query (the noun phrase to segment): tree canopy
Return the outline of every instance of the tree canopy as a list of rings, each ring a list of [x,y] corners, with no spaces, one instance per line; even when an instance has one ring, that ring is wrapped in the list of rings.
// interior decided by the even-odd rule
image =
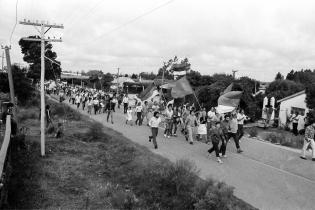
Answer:
[[[31,85],[31,80],[28,78],[26,76],[27,69],[25,68],[21,68],[17,65],[13,65],[12,68],[12,73],[14,86],[15,94],[20,102],[23,103],[31,96],[33,90],[34,90],[32,86]],[[0,73],[0,91],[8,93],[10,91],[9,86],[8,78],[8,74],[4,73]]]
[[[275,80],[283,80],[284,78],[284,76],[279,72],[278,72],[275,78]]]
[[[276,100],[279,100],[293,94],[298,92],[304,90],[305,86],[300,83],[295,82],[290,80],[277,80],[270,83],[270,84],[266,90],[266,95],[268,95],[270,97],[274,96]]]
[[[41,72],[41,43],[38,41],[28,41],[21,39],[20,38],[19,44],[21,48],[21,51],[24,56],[23,55],[23,60],[29,64],[29,70],[27,74],[28,77],[34,79],[35,82],[39,81]],[[54,61],[54,62],[51,61],[47,59],[45,59],[45,79],[47,80],[60,78],[61,72],[60,62],[56,60],[57,58],[57,53],[52,50],[53,47],[51,43],[45,42],[45,57],[46,57]],[[41,37],[35,36],[29,36],[29,38],[39,38]]]

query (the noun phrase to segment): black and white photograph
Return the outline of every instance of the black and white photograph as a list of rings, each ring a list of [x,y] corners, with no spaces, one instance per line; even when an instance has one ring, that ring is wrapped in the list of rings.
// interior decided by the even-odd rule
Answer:
[[[221,0],[52,0],[0,0],[0,209],[52,209],[65,210],[69,209],[178,210],[315,210],[315,0]]]

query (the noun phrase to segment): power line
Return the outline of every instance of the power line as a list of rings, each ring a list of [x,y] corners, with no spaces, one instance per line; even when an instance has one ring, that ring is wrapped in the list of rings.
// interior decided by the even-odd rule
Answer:
[[[91,12],[97,8],[100,4],[106,2],[103,0],[99,0],[101,1],[95,2],[97,3],[93,5],[95,6],[93,6],[88,10],[79,18],[74,18],[76,19],[70,18],[68,18],[72,21],[69,22],[69,24],[70,25],[66,30],[70,28],[75,24],[72,24],[76,22],[80,19],[84,18],[84,17],[87,18]],[[83,19],[85,20],[87,19]],[[71,26],[70,24],[71,22]]]
[[[118,26],[107,32],[102,34],[96,38],[87,43],[90,43],[91,41],[95,41],[105,36],[107,36],[116,31],[122,29],[120,28],[126,27],[126,26],[131,24],[137,21],[143,17],[148,15],[156,11],[157,10],[162,8],[166,6],[176,0],[170,0],[166,2],[146,12],[126,22]]]
[[[15,23],[10,36],[10,44],[11,46],[11,42],[13,34],[15,30],[17,24],[17,20],[18,6],[18,0],[16,0],[16,4],[15,11],[16,9],[15,18]]]

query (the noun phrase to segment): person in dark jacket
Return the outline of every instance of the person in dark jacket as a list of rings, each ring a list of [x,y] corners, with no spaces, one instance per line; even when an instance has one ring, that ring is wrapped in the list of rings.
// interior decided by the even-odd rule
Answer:
[[[219,163],[223,163],[221,159],[220,160],[219,149],[219,144],[224,141],[224,135],[220,126],[220,122],[215,122],[215,125],[214,123],[210,126],[212,126],[210,130],[209,136],[212,143],[212,149],[211,147],[208,151],[210,155],[213,151],[215,151],[217,159],[217,160]]]

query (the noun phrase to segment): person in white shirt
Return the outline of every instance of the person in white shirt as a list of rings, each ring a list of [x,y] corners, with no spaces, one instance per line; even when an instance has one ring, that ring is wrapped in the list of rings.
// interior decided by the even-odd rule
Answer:
[[[115,111],[115,109],[116,105],[118,102],[116,95],[114,95],[112,100],[113,108],[114,113]]]
[[[142,124],[142,112],[143,106],[142,108],[141,102],[138,102],[137,106],[136,106],[135,110],[137,117],[136,121],[135,122],[136,126],[138,124],[140,127]]]
[[[96,98],[94,98],[93,103],[94,107],[94,111],[95,115],[98,113],[99,107],[99,100]]]
[[[298,125],[300,117],[299,112],[295,112],[292,116],[292,118],[291,116],[293,131],[292,129],[293,134],[297,136],[298,134]]]
[[[133,125],[132,120],[132,114],[133,110],[132,109],[130,105],[127,111],[126,123],[127,125],[129,121],[131,124],[132,125]]]
[[[207,114],[208,118],[208,122],[213,121],[213,118],[216,116],[215,109],[213,106]]]
[[[238,130],[238,137],[239,141],[243,136],[244,134],[243,125],[244,127],[244,122],[247,118],[245,114],[244,115],[244,110],[241,110],[238,114],[237,112],[237,116]]]
[[[75,98],[75,102],[77,106],[78,109],[79,107],[81,102],[81,98],[79,94],[77,94]]]
[[[172,125],[172,119],[173,115],[172,104],[169,104],[166,110],[165,115],[165,126],[164,137],[170,138],[170,137],[172,134],[172,129],[171,131]]]
[[[124,114],[128,113],[127,112],[129,100],[128,95],[129,94],[125,94],[122,101],[124,105]]]
[[[156,138],[158,134],[158,128],[161,121],[161,118],[159,116],[159,112],[155,111],[153,116],[150,120],[149,122],[149,126],[151,127],[152,134],[153,135],[149,136],[149,141],[150,143],[152,139],[153,140],[154,148],[157,149],[158,147],[157,143]]]

